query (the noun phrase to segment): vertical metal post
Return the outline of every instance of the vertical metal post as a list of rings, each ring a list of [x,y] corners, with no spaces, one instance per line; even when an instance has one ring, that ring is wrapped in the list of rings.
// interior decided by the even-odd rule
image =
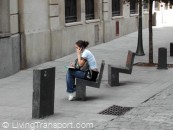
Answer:
[[[142,31],[142,0],[139,0],[139,15],[138,28],[138,41],[136,53],[137,56],[142,56],[146,54],[144,54],[143,45]]]
[[[173,56],[173,43],[170,43],[170,56]]]

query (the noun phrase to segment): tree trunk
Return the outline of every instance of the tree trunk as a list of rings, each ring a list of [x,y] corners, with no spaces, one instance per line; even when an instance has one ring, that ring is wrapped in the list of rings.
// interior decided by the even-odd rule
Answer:
[[[152,12],[153,4],[153,0],[149,0],[149,64],[153,64],[153,37],[152,24]]]

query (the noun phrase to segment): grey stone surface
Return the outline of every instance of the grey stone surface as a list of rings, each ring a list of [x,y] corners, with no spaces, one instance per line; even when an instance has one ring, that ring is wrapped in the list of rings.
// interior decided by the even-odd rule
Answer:
[[[158,69],[167,69],[167,48],[162,48],[162,47],[158,49]]]
[[[50,67],[48,68],[42,68],[34,69],[33,72],[33,92],[32,109],[32,118],[36,119],[43,118],[47,116],[53,115],[54,113],[54,104],[55,86],[55,67]]]
[[[0,33],[8,33],[10,31],[9,24],[10,26],[9,13],[10,13],[9,10],[9,5],[8,7],[9,1],[5,0],[1,0],[0,3]]]
[[[135,54],[136,53],[132,52],[129,50],[127,54],[127,58],[126,63],[125,65],[121,65],[117,66],[118,65],[112,65],[108,64],[108,84],[111,86],[117,86],[121,85],[119,83],[119,73],[131,74],[132,72],[134,62]]]
[[[20,69],[20,37],[17,33],[17,35],[13,35],[10,37],[0,38],[0,59],[1,63],[0,66],[0,78],[3,78],[11,75],[19,71]]]
[[[12,71],[13,74],[19,71],[20,69],[20,35],[18,34],[15,35],[11,36],[11,39],[12,43],[11,41],[12,49],[12,67],[13,69],[12,68],[13,72]]]
[[[12,124],[17,123],[31,123],[35,122],[46,123],[72,123],[74,128],[73,129],[84,129],[81,127],[77,128],[77,123],[90,123],[94,126],[84,128],[87,130],[91,129],[100,130],[172,130],[173,126],[173,117],[172,113],[173,107],[172,103],[173,79],[172,81],[173,73],[173,68],[169,68],[166,70],[158,70],[157,67],[144,67],[134,66],[132,75],[121,75],[120,73],[121,82],[119,87],[110,87],[108,84],[108,73],[107,64],[125,64],[124,62],[126,59],[128,49],[129,50],[135,51],[137,44],[137,32],[135,32],[107,43],[98,45],[89,49],[93,52],[97,60],[98,65],[99,67],[103,58],[105,61],[105,67],[101,84],[100,89],[87,87],[87,101],[83,102],[75,101],[68,101],[67,98],[65,78],[66,72],[67,71],[63,66],[70,64],[68,63],[76,58],[76,54],[72,54],[56,60],[42,64],[26,70],[23,70],[7,78],[0,79],[0,129],[3,130],[2,126],[4,122],[10,123],[8,130],[12,130]],[[33,86],[32,82],[33,74],[33,69],[40,67],[49,67],[52,66],[56,66],[55,95],[54,115],[38,120],[32,119],[32,98]],[[154,62],[158,62],[158,47],[164,47],[169,48],[170,43],[173,39],[172,35],[173,31],[173,27],[160,27],[158,28],[154,28],[153,32],[154,50]],[[131,111],[122,116],[116,116],[102,115],[97,113],[113,105],[117,105],[121,106],[134,107]],[[135,56],[135,62],[148,62],[148,29],[143,30],[144,50],[146,55],[141,57]],[[170,52],[168,50],[168,63],[172,65],[173,59],[169,55]],[[46,128],[49,130],[55,130],[52,128]],[[43,128],[39,128],[36,130],[43,130]],[[70,126],[65,129],[70,130]],[[31,129],[27,128],[25,129],[29,130]]]
[[[97,88],[100,88],[100,86],[102,79],[103,72],[104,70],[105,62],[106,61],[102,60],[99,72],[97,79],[93,81],[92,78],[90,80],[88,80],[77,78],[76,81],[76,98],[79,99],[84,100],[82,101],[86,100],[86,86]],[[93,73],[95,72],[90,72],[92,73],[92,77],[95,75]]]
[[[12,48],[10,40],[10,37],[5,38],[1,39],[0,40],[0,57],[1,61],[0,68],[0,76],[1,78],[6,76],[10,75],[12,71],[12,66],[11,68],[12,64],[12,51],[11,47]]]

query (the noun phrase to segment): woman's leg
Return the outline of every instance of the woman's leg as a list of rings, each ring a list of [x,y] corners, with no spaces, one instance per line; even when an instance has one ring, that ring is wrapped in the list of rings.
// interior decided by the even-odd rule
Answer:
[[[68,69],[66,77],[67,91],[69,93],[73,93],[75,90],[74,86],[75,84],[75,78],[84,78],[85,74],[85,72],[78,70],[74,70]]]

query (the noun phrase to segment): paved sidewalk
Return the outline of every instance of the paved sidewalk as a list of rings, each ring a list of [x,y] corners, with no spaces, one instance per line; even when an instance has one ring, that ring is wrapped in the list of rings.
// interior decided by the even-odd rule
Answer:
[[[69,62],[75,59],[76,55],[75,53],[59,59],[25,70],[23,70],[16,74],[0,80],[0,129],[4,130],[3,126],[5,121],[5,126],[9,130],[20,128],[20,130],[26,129],[27,130],[31,130],[31,124],[36,122],[43,123],[53,123],[58,124],[62,127],[65,122],[64,127],[67,126],[66,130],[71,129],[71,122],[73,125],[73,129],[82,129],[85,127],[86,130],[90,129],[103,130],[169,130],[173,129],[173,115],[171,110],[173,110],[172,99],[173,95],[172,90],[173,92],[173,67],[166,70],[159,70],[155,67],[144,67],[134,66],[133,71],[131,75],[124,74],[120,74],[120,87],[110,87],[108,84],[107,64],[125,64],[128,49],[129,50],[136,51],[137,41],[137,32],[135,32],[112,41],[89,48],[94,54],[100,67],[101,60],[104,59],[106,64],[100,89],[87,87],[87,101],[83,102],[79,101],[68,101],[67,98],[65,78],[66,72],[64,66],[69,64]],[[31,118],[32,112],[32,93],[33,69],[40,67],[45,67],[48,66],[56,66],[55,105],[55,114],[44,119],[36,120]],[[154,50],[154,62],[158,62],[158,47],[166,47],[168,54],[168,63],[173,65],[173,57],[170,57],[169,47],[169,43],[173,41],[173,27],[162,27],[158,28],[154,28],[153,32]],[[112,105],[117,105],[121,106],[134,107],[131,111],[120,117],[116,116],[97,114]],[[143,40],[145,56],[135,56],[135,63],[140,62],[148,62],[148,29],[143,29]],[[37,128],[37,130],[55,130],[55,128],[42,125]],[[87,126],[87,122],[93,125],[92,127]],[[21,125],[23,124],[30,123],[30,125]]]
[[[98,123],[99,124],[95,124],[95,130],[172,130],[173,128],[173,106],[172,102],[173,96],[173,85],[172,85],[166,89],[163,91],[162,91],[150,99],[146,102],[143,103],[137,107],[128,112],[124,115],[119,117],[115,117],[115,118],[110,120],[110,121]]]

